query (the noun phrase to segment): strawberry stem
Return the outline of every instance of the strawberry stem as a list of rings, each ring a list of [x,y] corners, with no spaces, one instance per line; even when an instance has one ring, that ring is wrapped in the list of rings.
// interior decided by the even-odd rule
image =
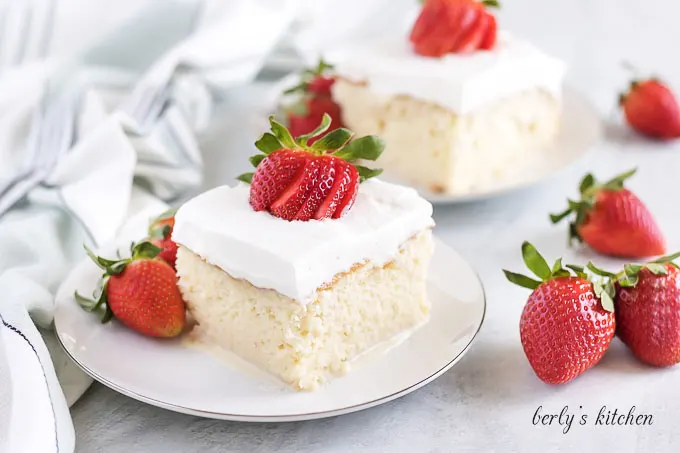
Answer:
[[[545,282],[558,278],[572,277],[573,276],[588,280],[592,283],[594,292],[600,300],[603,308],[608,311],[614,311],[614,305],[613,301],[615,294],[614,278],[617,275],[598,268],[589,262],[585,269],[581,266],[569,264],[563,266],[561,258],[557,258],[551,269],[547,262],[536,249],[533,245],[525,241],[522,245],[522,254],[524,262],[531,272],[537,276],[539,280],[506,270],[503,270],[506,278],[512,283],[533,290]],[[594,274],[604,278],[596,279],[588,276],[586,268]]]

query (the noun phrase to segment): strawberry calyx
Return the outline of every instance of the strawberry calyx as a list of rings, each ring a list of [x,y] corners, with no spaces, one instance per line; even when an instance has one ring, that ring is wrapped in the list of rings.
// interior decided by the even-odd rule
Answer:
[[[483,0],[479,2],[479,3],[487,7],[498,8],[502,7],[501,6],[500,2],[496,0]],[[419,4],[423,5],[429,0],[419,0]]]
[[[176,207],[167,210],[150,222],[148,229],[148,235],[150,239],[165,239],[171,234],[173,226],[169,222],[175,215],[177,211]]]
[[[639,280],[639,274],[641,270],[645,269],[656,275],[666,275],[668,272],[667,266],[670,265],[680,269],[674,260],[680,257],[680,252],[670,255],[661,257],[643,264],[625,264],[622,270],[618,273],[614,273],[598,267],[589,261],[585,268],[579,268],[578,271],[584,274],[586,269],[591,273],[602,278],[600,280],[593,283],[596,296],[601,298],[604,307],[605,301],[611,300],[613,308],[613,302],[616,292],[616,286],[631,288],[636,286]]]
[[[501,6],[500,2],[499,2],[496,0],[484,0],[480,2],[483,5],[487,7],[498,8],[502,7]]]
[[[332,78],[326,72],[334,69],[334,66],[326,62],[321,58],[317,66],[318,67],[305,69],[301,75],[301,82],[298,84],[284,91],[284,95],[299,93],[305,93],[309,92],[317,78],[324,78],[328,79]]]
[[[564,219],[574,214],[574,219],[570,222],[569,235],[569,243],[571,244],[573,240],[583,241],[578,231],[578,227],[585,223],[589,212],[594,208],[599,192],[603,190],[612,191],[619,191],[625,189],[624,184],[625,180],[631,177],[636,173],[637,169],[632,169],[602,184],[598,184],[593,175],[589,173],[584,176],[579,185],[579,191],[582,198],[578,201],[568,199],[568,207],[565,211],[555,214],[550,214],[550,219],[553,224],[557,224]]]
[[[315,68],[305,69],[301,74],[301,81],[296,85],[283,91],[283,95],[301,95],[300,99],[289,105],[285,106],[284,110],[288,115],[305,116],[309,113],[309,108],[306,102],[306,98],[311,95],[330,96],[331,92],[331,87],[335,80],[333,76],[327,73],[335,67],[321,59]]]
[[[556,260],[551,268],[548,263],[532,244],[526,241],[522,245],[522,257],[526,266],[538,279],[503,269],[505,276],[510,282],[522,287],[534,290],[547,281],[567,277],[577,277],[591,282],[596,296],[600,299],[601,306],[607,311],[614,312],[614,305],[615,287],[612,278],[614,274],[596,267],[589,262],[587,267],[570,264],[563,265],[561,257]],[[590,270],[594,276],[587,274],[586,269]]]
[[[74,296],[79,305],[85,310],[89,312],[99,312],[101,315],[101,320],[102,324],[106,323],[112,319],[113,315],[108,303],[107,290],[109,277],[120,274],[124,271],[128,264],[141,259],[153,259],[163,250],[148,241],[143,241],[138,243],[132,243],[130,247],[131,256],[128,258],[122,258],[119,256],[117,260],[112,260],[97,256],[86,246],[84,246],[87,254],[94,263],[104,271],[100,279],[98,287],[94,292],[92,298],[88,298],[81,295],[75,290]]]
[[[651,77],[646,79],[636,79],[631,81],[628,88],[627,92],[619,94],[619,106],[623,107],[625,104],[629,95],[634,91],[641,85],[650,82],[658,83],[662,83],[660,79],[656,77]]]
[[[599,275],[606,275],[616,283],[622,287],[635,287],[639,280],[639,274],[641,270],[645,269],[656,275],[667,275],[669,265],[679,269],[680,266],[673,261],[680,257],[680,251],[671,255],[661,257],[643,264],[625,264],[623,270],[615,274],[596,268],[590,262],[588,268],[593,272],[599,272]]]
[[[269,155],[275,151],[286,149],[303,151],[316,156],[329,155],[340,158],[350,163],[357,169],[361,183],[382,173],[382,169],[373,169],[353,163],[358,159],[374,161],[382,154],[385,144],[383,140],[376,136],[371,135],[353,139],[354,132],[344,128],[335,129],[316,141],[312,145],[308,145],[309,140],[325,133],[329,128],[332,121],[330,115],[324,114],[320,125],[311,132],[294,138],[286,127],[275,120],[273,115],[269,117],[271,131],[263,134],[255,143],[256,148],[262,152],[249,158],[250,163],[256,168]],[[237,179],[250,185],[254,173],[250,172],[239,175]]]

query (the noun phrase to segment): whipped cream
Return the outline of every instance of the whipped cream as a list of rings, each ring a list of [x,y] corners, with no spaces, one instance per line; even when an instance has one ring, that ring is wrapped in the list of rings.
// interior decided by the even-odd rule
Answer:
[[[402,244],[422,230],[434,226],[431,204],[419,196],[415,190],[374,179],[362,183],[354,206],[342,218],[292,222],[277,218],[266,212],[255,212],[248,203],[249,186],[241,183],[234,187],[222,186],[199,195],[182,206],[176,214],[172,238],[208,262],[219,267],[235,278],[247,280],[256,287],[272,289],[303,304],[311,302],[317,289],[324,284],[331,282],[336,274],[349,271],[355,264],[369,261],[380,266],[395,258]]]
[[[448,54],[440,58],[426,57],[416,54],[406,36],[397,38],[393,36],[337,49],[329,55],[338,75],[350,81],[367,83],[372,92],[386,96],[404,95],[434,103],[459,114],[466,114],[492,102],[528,89],[541,88],[560,98],[566,66],[562,61],[546,54],[530,43],[517,38],[504,31],[499,33],[497,46],[492,51],[479,51],[469,54]]]

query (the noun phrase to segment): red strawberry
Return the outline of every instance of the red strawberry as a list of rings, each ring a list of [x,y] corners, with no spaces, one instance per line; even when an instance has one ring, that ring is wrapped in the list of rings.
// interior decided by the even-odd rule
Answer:
[[[489,50],[495,46],[497,27],[496,19],[487,11],[485,7],[499,7],[497,0],[426,0],[420,14],[411,30],[410,39],[414,47],[415,52],[421,55],[431,57],[439,57],[449,53],[469,53],[480,49]]]
[[[570,223],[570,240],[575,239],[583,241],[600,254],[622,257],[637,258],[660,255],[666,252],[665,240],[651,213],[639,198],[623,186],[624,180],[634,175],[635,169],[615,178],[605,184],[597,184],[591,173],[585,176],[580,184],[581,200],[577,202],[569,199],[569,208],[564,212],[550,215],[553,224],[574,213],[576,218]]]
[[[367,136],[352,140],[352,132],[342,128],[334,130],[312,145],[308,145],[311,139],[325,133],[330,126],[331,118],[326,113],[319,126],[309,134],[302,135],[295,140],[287,129],[270,117],[271,133],[265,133],[256,143],[256,147],[264,153],[250,157],[250,161],[256,168],[255,172],[241,175],[238,179],[251,184],[249,202],[255,211],[269,211],[272,215],[287,220],[304,220],[341,217],[352,207],[361,181],[380,174],[381,170],[373,170],[351,163],[357,159],[376,160],[384,148],[384,143],[375,136]]]
[[[321,75],[316,75],[309,83],[308,87],[308,91],[317,95],[331,96],[331,88],[335,82],[334,78]],[[316,70],[320,74],[324,72],[324,69]],[[331,68],[328,64],[325,68]],[[321,65],[324,63],[320,63],[320,67]]]
[[[166,262],[174,269],[176,269],[176,260],[178,245],[169,237],[163,239],[155,238],[157,239],[151,239],[150,242],[157,247],[161,249],[161,252],[156,256],[160,259]]]
[[[670,366],[680,363],[680,271],[672,261],[680,255],[676,254],[645,265],[628,265],[618,277],[615,301],[618,336],[638,359],[647,364],[661,367]]]
[[[480,44],[479,49],[484,50],[491,50],[495,47],[497,40],[497,24],[495,16],[488,14],[489,22],[485,35],[482,40]]]
[[[174,271],[166,262],[156,257],[161,250],[149,242],[145,241],[132,247],[132,257],[126,259],[110,260],[96,256],[86,248],[88,254],[97,265],[104,270],[102,291],[97,301],[84,298],[76,292],[75,297],[81,306],[88,311],[104,311],[101,322],[107,322],[114,316],[123,324],[141,334],[154,337],[175,337],[183,331],[186,323],[185,306],[176,283],[176,276]]]
[[[662,82],[656,79],[631,82],[629,93],[620,95],[619,104],[623,108],[627,121],[633,129],[642,134],[650,137],[664,140],[680,137],[680,108],[672,91]]]
[[[453,50],[456,53],[469,53],[481,48],[482,43],[490,32],[493,16],[483,11],[477,18],[475,23],[470,27],[456,44]]]
[[[298,85],[285,91],[284,94],[297,94],[300,98],[292,105],[287,107],[288,124],[291,134],[296,137],[310,133],[318,126],[322,119],[324,114],[328,114],[337,128],[343,127],[342,123],[341,108],[332,98],[331,88],[335,82],[335,78],[325,73],[334,67],[321,60],[317,68],[305,70],[301,76],[302,80]],[[323,133],[308,140],[310,144],[323,137]]]
[[[151,221],[149,225],[148,232],[149,236],[156,237],[161,237],[166,238],[170,236],[174,227],[175,221],[175,217],[176,209],[169,209]]]
[[[172,209],[165,212],[151,222],[148,230],[149,236],[148,240],[156,246],[162,249],[157,258],[162,259],[175,268],[177,249],[177,244],[171,238],[172,233],[175,221],[174,217],[176,210]]]
[[[344,165],[336,163],[335,173],[336,175],[329,193],[318,208],[314,216],[315,219],[330,218],[340,218],[353,205],[358,189],[360,178],[356,168],[351,165]],[[345,197],[346,192],[355,195],[350,197]]]
[[[613,308],[613,284],[595,285],[588,280],[582,268],[571,266],[564,269],[559,258],[551,268],[531,244],[525,242],[521,248],[526,265],[541,281],[504,270],[507,280],[533,290],[523,310],[520,321],[520,335],[523,348],[529,362],[537,376],[543,381],[550,384],[566,383],[597,364],[604,355],[614,336],[616,324]]]

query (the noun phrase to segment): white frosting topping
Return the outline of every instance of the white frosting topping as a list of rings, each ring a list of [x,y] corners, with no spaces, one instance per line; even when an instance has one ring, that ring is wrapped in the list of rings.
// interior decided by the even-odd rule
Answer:
[[[471,54],[448,54],[440,58],[424,57],[415,53],[407,37],[397,38],[393,36],[336,50],[330,57],[336,65],[336,71],[340,76],[356,82],[366,82],[374,93],[387,96],[406,95],[437,104],[459,114],[468,113],[489,103],[528,89],[541,88],[551,93],[559,100],[566,67],[563,62],[544,53],[530,43],[514,37],[506,32],[500,32],[496,48],[490,51],[478,51]]]
[[[431,204],[422,198],[412,189],[372,179],[361,184],[355,204],[342,218],[291,222],[275,217],[266,212],[255,212],[248,203],[249,186],[241,183],[234,187],[222,186],[199,195],[182,206],[176,214],[172,238],[210,263],[219,267],[235,278],[247,280],[256,287],[272,289],[303,304],[310,302],[317,288],[332,281],[336,274],[349,271],[353,265],[367,261],[382,265],[394,259],[403,243],[423,229],[434,226]]]

